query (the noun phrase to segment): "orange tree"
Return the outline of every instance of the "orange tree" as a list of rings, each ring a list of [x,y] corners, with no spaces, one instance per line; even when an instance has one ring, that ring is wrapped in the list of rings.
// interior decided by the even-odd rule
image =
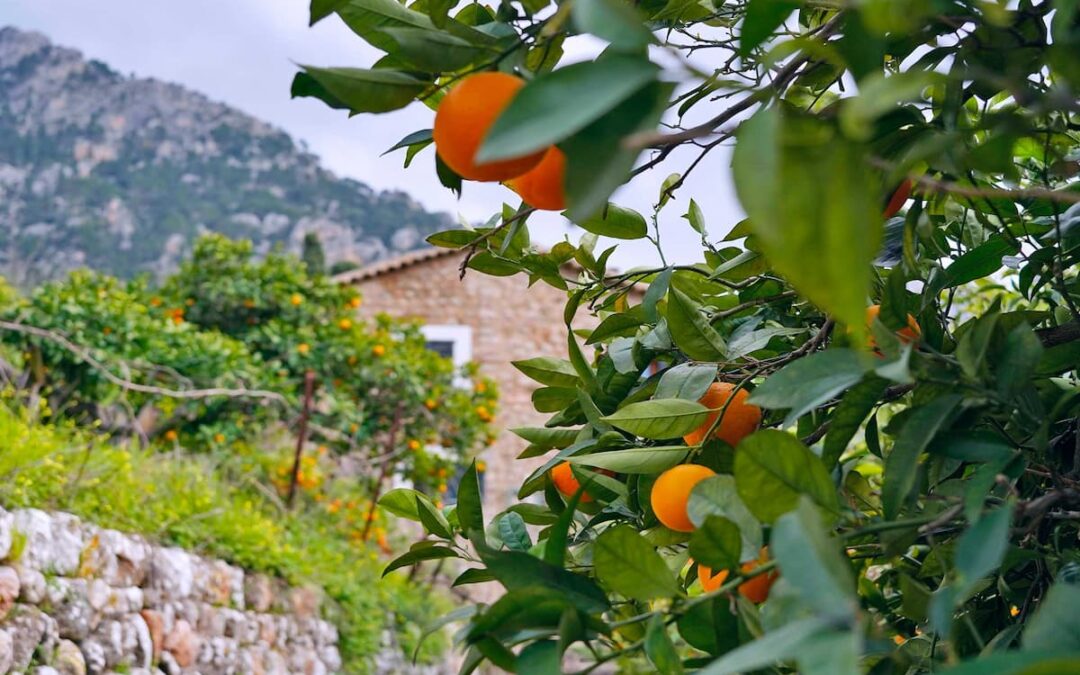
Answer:
[[[255,261],[250,243],[213,235],[199,239],[190,258],[158,288],[85,271],[39,287],[26,298],[8,297],[0,311],[2,338],[13,350],[3,370],[24,400],[43,401],[46,415],[98,427],[118,438],[145,439],[165,446],[225,452],[264,445],[283,420],[290,432],[275,442],[282,446],[275,481],[287,490],[291,475],[291,456],[307,372],[315,378],[305,485],[313,486],[319,447],[353,454],[353,462],[362,461],[362,493],[369,494],[384,463],[433,496],[486,441],[497,390],[480,378],[474,391],[454,386],[455,377],[479,374],[458,372],[450,361],[427,349],[419,326],[382,317],[370,322],[356,316],[362,300],[353,289],[307,273],[298,258],[275,252]]]
[[[394,111],[417,99],[436,111],[433,131],[420,130],[395,145],[414,164],[434,138],[437,176],[453,190],[466,178],[509,181],[526,199],[480,227],[434,234],[432,244],[464,249],[463,267],[498,275],[519,273],[566,291],[567,358],[525,360],[518,367],[543,387],[536,400],[554,414],[543,427],[517,430],[531,455],[549,458],[521,484],[521,503],[500,514],[482,514],[475,474],[465,475],[456,506],[432,512],[403,492],[387,496],[386,508],[421,520],[431,536],[387,568],[451,557],[470,563],[458,583],[496,579],[506,590],[496,602],[456,613],[468,671],[485,661],[518,673],[554,673],[574,660],[664,672],[953,673],[1080,672],[1080,553],[1080,436],[1078,422],[1080,207],[1080,5],[1074,0],[999,2],[976,0],[752,0],[742,1],[504,0],[496,6],[428,0],[314,0],[312,22],[333,14],[384,55],[369,68],[303,68],[292,90],[354,113]],[[719,239],[683,183],[706,156],[730,145],[734,186],[747,217]],[[588,234],[541,251],[529,245],[529,216],[565,201],[565,215]],[[613,272],[596,236],[652,240],[662,262],[653,267]],[[649,215],[608,203],[616,188],[656,169],[669,173]],[[663,229],[690,226],[702,236],[698,262],[668,264],[659,240]],[[606,45],[596,58],[562,64],[565,44],[586,35]],[[572,318],[587,311],[600,319],[592,331],[570,330]],[[552,194],[551,177],[522,179],[543,165],[561,175]],[[553,147],[564,155],[561,168],[542,160]]]

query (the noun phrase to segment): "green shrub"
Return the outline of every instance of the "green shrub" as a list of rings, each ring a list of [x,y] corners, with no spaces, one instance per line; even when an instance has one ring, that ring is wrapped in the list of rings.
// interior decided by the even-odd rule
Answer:
[[[402,618],[398,642],[410,653],[417,645],[417,621],[445,611],[450,602],[431,590],[396,577],[378,581],[383,563],[369,546],[343,537],[338,519],[314,502],[302,501],[297,511],[285,511],[256,483],[265,477],[255,474],[246,483],[236,480],[237,463],[234,454],[203,455],[163,454],[136,448],[133,443],[114,444],[69,422],[57,426],[35,423],[25,408],[0,405],[0,504],[7,508],[39,508],[68,511],[101,526],[145,534],[152,539],[224,559],[252,571],[275,574],[294,584],[314,583],[324,588],[331,601],[327,614],[339,628],[346,672],[366,673],[370,656],[378,650],[382,630],[395,615]],[[421,660],[431,660],[447,647],[445,635],[429,637],[420,653]],[[3,393],[10,403],[12,392]]]

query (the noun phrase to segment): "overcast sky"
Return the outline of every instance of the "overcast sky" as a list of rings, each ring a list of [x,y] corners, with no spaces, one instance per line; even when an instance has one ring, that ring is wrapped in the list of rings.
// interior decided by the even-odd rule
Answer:
[[[178,2],[135,0],[1,0],[0,24],[41,31],[56,43],[81,50],[87,57],[102,60],[123,73],[177,82],[279,126],[304,143],[334,172],[361,180],[378,189],[404,189],[429,209],[462,214],[469,222],[483,221],[514,195],[501,186],[467,183],[460,201],[439,185],[429,159],[406,170],[401,167],[402,154],[379,157],[383,151],[407,133],[432,126],[433,112],[419,104],[382,116],[361,115],[350,119],[312,99],[289,99],[289,86],[297,64],[369,67],[379,55],[333,16],[312,28],[307,27],[307,0],[185,0]],[[679,216],[686,211],[686,202],[692,195],[704,211],[711,235],[718,238],[742,217],[730,182],[729,152],[715,152],[699,166],[677,200],[663,211],[662,234],[669,261],[692,262],[701,258],[698,237]],[[674,153],[671,163],[623,188],[614,200],[648,214],[664,177],[688,163],[691,155]],[[550,245],[569,232],[578,237],[559,216],[547,215],[530,227],[534,240]],[[614,262],[622,268],[655,262],[655,253],[647,243],[623,244]],[[596,46],[581,42],[568,53],[577,58],[586,57]]]

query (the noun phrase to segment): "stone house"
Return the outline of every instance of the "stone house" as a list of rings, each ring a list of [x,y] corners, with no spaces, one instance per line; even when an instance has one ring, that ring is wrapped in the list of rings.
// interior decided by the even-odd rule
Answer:
[[[422,319],[430,347],[453,359],[458,365],[474,360],[485,375],[497,381],[500,391],[499,411],[494,422],[499,439],[482,454],[486,467],[484,482],[486,514],[491,515],[514,503],[521,480],[544,459],[514,460],[527,443],[506,430],[523,426],[542,426],[548,415],[534,412],[530,396],[538,385],[513,367],[510,362],[539,356],[566,358],[566,331],[562,318],[567,294],[540,282],[529,288],[525,276],[495,277],[472,271],[460,282],[458,268],[463,254],[452,249],[424,249],[338,275],[334,280],[357,287],[364,299],[359,313],[370,317],[382,312],[396,317]]]

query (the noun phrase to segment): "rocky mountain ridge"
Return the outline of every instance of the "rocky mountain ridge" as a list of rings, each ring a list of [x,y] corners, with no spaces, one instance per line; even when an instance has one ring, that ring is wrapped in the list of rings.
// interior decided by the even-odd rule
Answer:
[[[365,263],[418,247],[427,234],[450,225],[449,215],[430,213],[403,192],[377,192],[361,182],[334,176],[282,130],[176,84],[121,75],[99,61],[85,59],[78,51],[54,45],[42,34],[0,27],[0,272],[11,282],[24,288],[82,265],[126,277],[142,273],[160,276],[171,271],[199,232],[214,231],[253,240],[260,253],[279,245],[298,253],[306,233],[317,232],[331,262]]]

